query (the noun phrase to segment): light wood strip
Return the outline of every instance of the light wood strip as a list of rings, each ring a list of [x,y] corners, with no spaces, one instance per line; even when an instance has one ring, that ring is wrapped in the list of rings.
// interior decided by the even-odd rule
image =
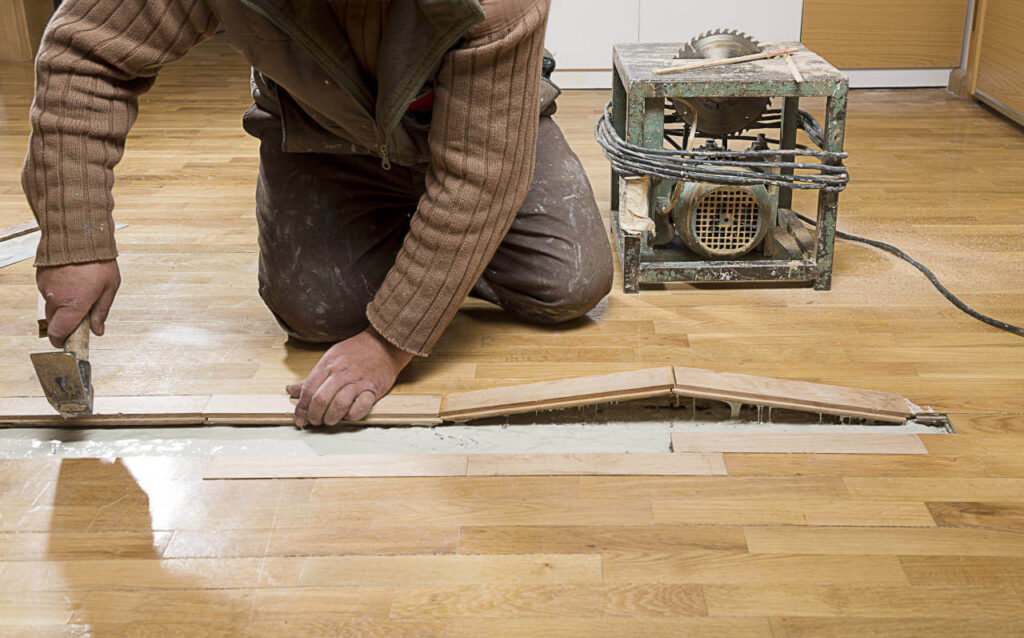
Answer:
[[[628,617],[624,618],[609,617],[593,618],[462,618],[451,618],[448,630],[448,638],[478,638],[483,635],[505,638],[578,638],[583,635],[592,638],[620,638],[633,635],[641,635],[647,638],[677,638],[684,636],[707,638],[772,638],[771,628],[766,619],[685,617],[675,618]]]
[[[464,392],[455,392],[444,395],[441,407],[441,417],[446,420],[460,421],[491,416],[557,409],[602,403],[666,396],[671,392],[674,382],[673,372],[669,366],[644,370],[586,377],[571,378],[548,382]]]
[[[1011,587],[975,587],[864,585],[837,586],[831,585],[708,585],[703,588],[709,615],[756,616],[892,617],[957,618],[1014,618],[1024,614],[1024,605]]]
[[[651,505],[655,524],[672,525],[678,524],[733,525],[799,525],[838,526],[934,527],[936,523],[928,507],[923,502],[875,501],[845,499],[825,500],[723,499],[688,499],[684,500],[653,500]]]
[[[928,509],[938,525],[946,527],[1024,527],[1024,503],[1020,502],[1001,503],[997,502],[937,502],[927,504]]]
[[[303,568],[297,586],[387,585],[398,586],[486,584],[596,584],[602,582],[602,560],[598,555],[526,554],[498,556],[464,555],[432,556],[347,556],[313,557],[303,560]]]
[[[996,457],[947,456],[930,455],[894,455],[834,454],[814,455],[808,454],[730,453],[723,455],[728,474],[734,476],[834,476],[939,477],[957,476],[966,477],[990,477],[988,462]],[[1020,476],[1024,477],[1024,461],[1022,463]]]
[[[602,553],[605,582],[709,583],[724,584],[909,584],[896,556],[827,556],[808,554],[752,554],[741,551],[680,552],[667,545],[662,551],[640,552],[611,551]]]
[[[296,401],[284,394],[276,395],[214,395],[203,412],[208,424],[269,425],[289,425],[294,423],[294,411]],[[411,395],[389,394],[376,403],[362,423],[371,424],[394,424],[429,425],[441,423],[438,413],[440,407],[441,397],[437,395]]]
[[[779,453],[802,454],[928,454],[926,449],[916,434],[878,433],[770,433],[762,434],[750,432],[740,433],[710,433],[673,432],[671,436],[673,452],[702,452]]]
[[[720,454],[707,454],[637,453],[631,454],[609,453],[559,454],[485,454],[469,456],[467,474],[471,476],[518,475],[676,475],[725,475],[725,467]]]
[[[960,501],[1011,501],[1024,502],[1024,478],[963,478],[873,477],[849,477],[844,480],[851,495],[860,498],[884,500]]]
[[[205,479],[298,478],[439,476],[485,476],[630,475],[725,475],[724,464],[719,454],[623,453],[590,453],[586,454],[488,454],[470,455],[435,454],[379,455],[337,455],[310,457],[302,455],[272,458],[262,457],[223,457],[212,460],[204,473]]]
[[[375,618],[387,618],[393,589],[381,587],[333,587],[327,588],[273,589],[255,591],[251,617],[253,621],[336,620]]]
[[[555,552],[572,554],[618,552],[663,552],[670,548],[673,552],[699,552],[723,550],[745,552],[747,548],[746,538],[741,528],[731,527],[645,526],[641,527],[594,524],[588,526],[570,524],[565,526],[520,525],[500,526],[464,526],[460,532],[459,553],[470,554],[510,554]]]
[[[408,500],[410,494],[414,492],[419,499],[445,500],[499,500],[576,498],[579,494],[579,481],[577,477],[562,476],[558,477],[436,477],[406,478],[314,479],[310,499],[315,502]]]
[[[429,476],[466,476],[467,456],[456,454],[409,454],[381,455],[361,454],[319,456],[303,455],[287,457],[220,457],[212,460],[204,473],[204,479],[304,478],[329,477]]]
[[[874,554],[922,555],[1019,556],[1024,554],[1024,531],[988,529],[920,528],[748,527],[744,530],[750,551],[754,553],[788,554],[797,553],[830,554],[862,554],[869,549]]]
[[[945,556],[899,556],[900,563],[911,584],[940,584],[981,586],[991,584],[1024,585],[1024,556],[982,556],[949,555]]]
[[[909,636],[947,636],[961,638],[1017,638],[1024,633],[1024,619],[1006,618],[811,618],[788,617],[770,619],[775,638],[818,638],[824,636],[831,638],[863,638],[868,635],[874,638],[905,638]]]
[[[203,410],[210,400],[210,395],[184,395],[180,396],[135,396],[95,397],[94,415],[64,419],[56,412],[44,397],[24,397],[0,398],[0,424],[23,426],[44,426],[48,425],[71,426],[163,425],[195,425],[204,423]]]
[[[685,396],[751,404],[872,419],[890,422],[902,422],[913,414],[909,403],[904,397],[891,393],[828,385],[723,372],[678,366],[674,368],[675,380],[674,393]]]
[[[507,525],[651,525],[650,503],[640,500],[583,500],[573,499],[529,500],[522,499],[497,501],[436,501],[432,500],[380,501],[375,504],[373,524],[384,526],[428,526]],[[539,551],[530,553],[546,553]]]
[[[705,609],[700,587],[692,585],[628,584],[624,585],[470,586],[439,588],[403,588],[396,590],[391,609],[391,618],[413,617],[497,617],[520,616],[546,617],[599,616],[704,616]]]

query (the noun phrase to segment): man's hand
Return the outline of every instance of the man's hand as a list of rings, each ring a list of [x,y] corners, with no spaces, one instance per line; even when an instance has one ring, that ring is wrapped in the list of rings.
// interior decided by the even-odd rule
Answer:
[[[61,348],[66,339],[88,314],[92,332],[98,336],[104,333],[104,324],[121,281],[119,270],[116,260],[38,268],[36,274],[37,286],[45,301],[45,314],[48,321],[48,336],[53,346]]]
[[[370,327],[359,334],[332,346],[323,356],[305,380],[286,387],[290,396],[299,399],[295,413],[295,421],[298,428],[308,425],[335,425],[344,420],[360,420],[368,414],[373,405],[391,389],[399,373],[414,356],[399,349],[388,342]]]

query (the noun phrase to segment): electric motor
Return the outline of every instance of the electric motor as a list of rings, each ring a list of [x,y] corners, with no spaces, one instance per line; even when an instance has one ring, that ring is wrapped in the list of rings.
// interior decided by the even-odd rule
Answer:
[[[684,183],[678,200],[672,211],[672,221],[678,234],[689,248],[697,254],[710,259],[718,259],[739,257],[750,252],[760,245],[773,222],[772,200],[766,187],[762,185],[726,185],[697,182]]]

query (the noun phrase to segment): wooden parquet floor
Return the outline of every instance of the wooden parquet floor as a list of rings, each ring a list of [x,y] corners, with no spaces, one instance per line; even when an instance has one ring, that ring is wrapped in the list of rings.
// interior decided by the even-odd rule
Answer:
[[[668,286],[628,297],[616,291],[588,318],[566,328],[544,329],[520,325],[482,303],[468,302],[431,357],[412,364],[396,392],[431,393],[673,364],[893,391],[952,415],[959,435],[927,437],[927,455],[724,453],[725,476],[511,476],[202,480],[205,460],[177,458],[0,461],[0,635],[193,636],[275,635],[414,636],[1020,636],[1024,627],[1024,340],[982,325],[953,309],[914,269],[868,247],[838,242],[834,290]],[[320,352],[290,348],[256,295],[253,204],[256,144],[239,129],[248,90],[247,71],[235,53],[213,41],[167,69],[142,104],[115,189],[124,282],[105,335],[92,346],[97,389],[106,394],[268,393],[305,374]],[[896,243],[929,266],[970,305],[1007,321],[1024,323],[1024,137],[1019,129],[970,102],[930,90],[854,92],[846,138],[852,182],[840,199],[840,229]],[[0,269],[0,396],[40,394],[29,363],[36,306],[31,263]],[[32,77],[29,65],[1,64],[0,69],[0,227],[29,219],[17,176],[25,148]],[[608,204],[607,167],[590,133],[606,95],[579,91],[562,97],[558,119],[589,170],[604,209]]]

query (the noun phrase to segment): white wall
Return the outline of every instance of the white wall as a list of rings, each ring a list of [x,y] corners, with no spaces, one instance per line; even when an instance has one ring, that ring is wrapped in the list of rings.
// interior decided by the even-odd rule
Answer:
[[[558,67],[553,80],[564,88],[610,88],[612,45],[621,42],[685,42],[702,32],[717,28],[740,29],[760,41],[796,41],[800,40],[803,0],[552,0],[546,45],[555,55]],[[847,72],[854,88],[891,87],[946,86],[950,69],[858,69]]]

